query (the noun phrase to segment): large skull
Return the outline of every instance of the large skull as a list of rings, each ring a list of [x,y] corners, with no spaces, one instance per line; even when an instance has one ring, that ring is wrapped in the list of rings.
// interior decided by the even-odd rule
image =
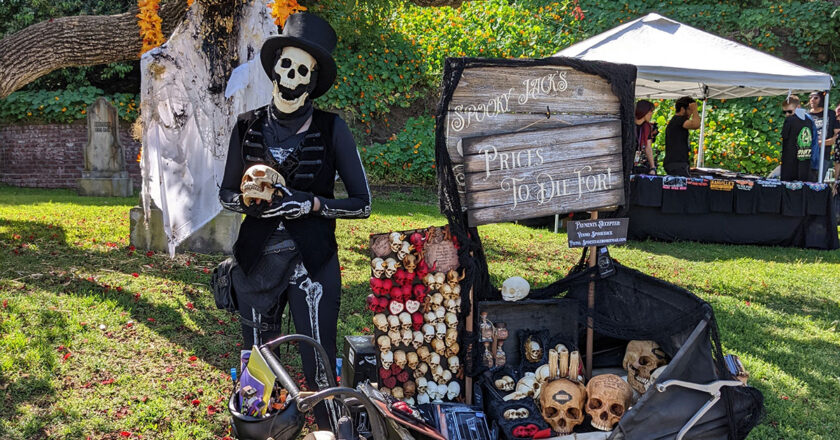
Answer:
[[[542,416],[552,429],[562,435],[570,434],[574,428],[584,421],[584,406],[586,399],[586,389],[582,384],[565,379],[560,379],[548,383],[543,388],[540,399]]]
[[[528,295],[530,288],[529,283],[524,278],[517,276],[506,279],[503,283],[501,291],[502,296],[505,301],[517,301],[523,299]]]
[[[629,384],[616,375],[610,374],[594,376],[587,385],[588,400],[585,411],[592,417],[591,425],[598,430],[610,431],[621,418],[631,403],[633,392]]]
[[[261,164],[257,164],[248,168],[243,175],[240,187],[242,194],[242,201],[247,207],[255,199],[259,199],[270,202],[275,192],[277,184],[285,185],[285,178],[272,168]]]
[[[312,73],[316,66],[316,60],[307,52],[297,47],[287,46],[282,51],[274,67],[274,78],[273,103],[280,112],[288,114],[295,112],[305,103],[311,89],[310,84],[312,77]]]
[[[652,341],[639,341],[635,340],[629,342],[626,351],[623,361],[622,366],[628,373],[628,381],[634,390],[640,393],[644,393],[647,385],[650,380],[651,374],[656,368],[666,364],[666,358],[664,353],[656,342]]]

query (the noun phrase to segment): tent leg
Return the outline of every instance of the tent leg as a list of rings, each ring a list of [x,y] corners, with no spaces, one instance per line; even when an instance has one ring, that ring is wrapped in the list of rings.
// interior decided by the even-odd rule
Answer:
[[[707,98],[704,98],[703,103],[701,118],[701,123],[699,139],[698,148],[698,152],[696,158],[696,167],[704,167],[704,151],[705,129],[705,122],[707,111]]]
[[[817,182],[822,183],[824,179],[825,169],[824,171],[825,161],[825,141],[827,137],[827,131],[829,124],[828,115],[829,92],[827,89],[823,102],[823,124],[821,137],[822,141],[820,147],[820,153]]]

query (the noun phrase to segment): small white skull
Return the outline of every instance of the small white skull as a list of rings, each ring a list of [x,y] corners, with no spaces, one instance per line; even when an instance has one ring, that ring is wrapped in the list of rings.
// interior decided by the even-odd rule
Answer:
[[[398,317],[400,322],[401,329],[406,330],[410,329],[412,326],[412,319],[410,314],[406,312],[401,312]]]
[[[311,82],[311,73],[317,66],[316,60],[308,53],[302,49],[292,46],[287,46],[282,49],[281,54],[273,69],[276,74],[274,81],[273,103],[280,112],[289,114],[299,109],[305,102],[309,94],[308,90],[297,97],[288,95],[293,91],[299,91],[301,87],[305,87]]]
[[[443,297],[441,293],[434,293],[430,298],[430,302],[433,306],[437,306],[441,305],[443,301]]]
[[[415,370],[419,363],[419,358],[416,352],[408,352],[406,355],[408,367]]]
[[[414,248],[415,247],[408,242],[403,240],[400,247],[398,253],[397,251],[398,260],[402,261]]]
[[[458,371],[460,367],[460,361],[458,357],[456,356],[452,356],[447,359],[449,371],[453,374],[457,374]]]
[[[385,269],[384,260],[377,257],[372,260],[371,263],[372,272],[373,276],[377,278],[381,278],[384,273]]]
[[[444,371],[445,371],[441,365],[437,364],[431,366],[431,371],[434,382],[439,383],[443,382],[443,375]]]
[[[413,334],[411,330],[409,329],[405,329],[401,330],[401,343],[407,347],[413,342]]]
[[[507,420],[514,420],[526,418],[530,415],[529,409],[522,407],[524,408],[512,408],[507,410],[503,413],[503,417]]]
[[[424,314],[424,322],[429,323],[434,323],[436,319],[436,315],[433,311],[429,311]]]
[[[400,264],[393,258],[389,258],[385,260],[385,274],[386,278],[391,278],[400,266]]]
[[[399,252],[402,246],[403,240],[406,237],[398,232],[393,232],[389,234],[389,244],[392,252]]]
[[[435,327],[431,324],[424,324],[422,328],[424,333],[424,339],[426,343],[430,343],[431,341],[435,336]]]
[[[392,364],[394,360],[394,356],[393,352],[387,351],[389,352],[385,352],[381,353],[381,364],[382,368],[386,369],[390,369]]]
[[[420,331],[415,331],[411,334],[413,335],[412,346],[415,350],[419,349],[422,344],[423,344],[424,340],[424,336],[422,332]]]
[[[458,325],[458,321],[457,317],[454,313],[448,312],[445,315],[444,321],[446,326],[450,329],[456,329]]]
[[[495,387],[499,390],[504,391],[513,391],[515,386],[514,380],[509,376],[503,376],[502,378],[498,379],[494,382]]]
[[[452,299],[447,299],[444,304],[445,307],[448,313],[452,313],[455,314],[460,313],[460,298],[454,299],[450,298]]]
[[[428,361],[430,365],[433,369],[440,366],[441,358],[439,354],[435,353],[431,353]]]
[[[389,325],[389,330],[394,331],[400,330],[401,328],[399,318],[395,315],[388,315],[387,317],[388,327]]]
[[[446,309],[442,306],[435,306],[433,310],[434,310],[435,316],[435,322],[436,324],[445,322],[444,321],[445,316],[446,312]]]
[[[426,378],[421,377],[416,379],[416,384],[417,392],[420,394],[424,394],[427,392],[428,388],[428,382]]]
[[[430,398],[428,394],[424,393],[419,393],[421,394],[418,394],[416,399],[417,401],[417,405],[428,404],[430,403]]]
[[[438,384],[437,387],[436,392],[437,398],[436,400],[440,402],[445,397],[446,397],[448,390],[447,386],[444,382],[443,384]]]
[[[375,326],[379,330],[383,332],[387,332],[389,328],[388,327],[388,321],[386,315],[383,313],[379,313],[373,316],[373,322]]]
[[[416,404],[414,397],[406,397],[404,400],[407,404],[411,406],[415,406]]]
[[[275,184],[285,185],[285,178],[271,167],[261,164],[257,164],[248,168],[243,175],[240,187],[242,194],[242,201],[248,207],[254,199],[260,199],[264,201],[270,202],[276,190]]]
[[[447,330],[447,326],[443,323],[439,323],[435,325],[435,336],[437,340],[443,341],[444,338]]]
[[[525,298],[528,294],[530,289],[530,285],[524,278],[517,276],[506,279],[503,283],[501,291],[503,299],[506,301],[517,301]]]
[[[401,336],[399,330],[392,330],[388,332],[388,337],[390,338],[392,346],[396,346],[400,344],[401,342]]]
[[[446,279],[446,275],[442,272],[438,272],[434,274],[434,285],[433,290],[439,290],[441,286],[445,283]]]
[[[385,335],[382,335],[377,338],[377,344],[379,348],[380,351],[384,353],[387,352],[391,351],[392,346],[391,341],[389,337]]]
[[[444,384],[448,382],[452,379],[453,376],[451,372],[450,371],[445,369],[442,373],[442,383],[444,383]]]
[[[460,394],[461,389],[459,383],[455,381],[453,381],[448,384],[447,389],[447,399],[449,400],[453,400],[457,398]]]
[[[407,362],[406,353],[402,350],[398,350],[394,352],[394,363],[401,369],[405,367]]]

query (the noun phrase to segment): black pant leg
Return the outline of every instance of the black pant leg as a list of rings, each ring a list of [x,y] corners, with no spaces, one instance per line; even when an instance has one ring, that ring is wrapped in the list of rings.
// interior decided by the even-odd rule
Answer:
[[[341,283],[340,265],[336,254],[322,267],[314,270],[308,277],[303,277],[288,287],[288,302],[297,333],[313,337],[323,346],[329,358],[327,363],[330,370],[324,374],[334,374],[336,361],[337,322],[340,305]],[[318,371],[314,350],[304,345],[299,346],[303,369],[309,390],[318,390],[317,376]],[[316,422],[321,429],[329,429],[330,424],[325,405],[321,403],[315,407],[314,412]],[[317,306],[317,320],[310,314],[315,310],[310,310],[310,303]],[[311,321],[315,322],[317,332],[313,331]],[[316,298],[319,288],[321,292],[320,298]]]

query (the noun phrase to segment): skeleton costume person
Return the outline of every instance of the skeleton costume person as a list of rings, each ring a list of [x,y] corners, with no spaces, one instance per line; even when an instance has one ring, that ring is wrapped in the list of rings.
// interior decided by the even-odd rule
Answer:
[[[246,214],[233,250],[238,266],[232,270],[233,286],[237,295],[245,348],[280,336],[281,313],[288,302],[297,333],[309,335],[322,344],[329,356],[327,364],[335,369],[337,317],[340,301],[341,276],[335,234],[335,218],[367,218],[370,213],[370,195],[366,177],[354,140],[345,122],[336,115],[313,108],[312,101],[329,90],[336,78],[336,65],[331,55],[336,43],[336,33],[326,21],[312,14],[298,13],[288,17],[281,35],[270,38],[263,44],[260,55],[263,68],[274,84],[272,103],[240,115],[231,135],[224,177],[219,194],[222,205],[227,209]],[[283,176],[274,180],[276,190],[270,201],[253,200],[242,195],[243,177],[248,169],[260,163]],[[300,346],[303,369],[310,389],[327,386],[325,373],[311,348]],[[328,429],[331,421],[323,404],[315,408],[316,423],[323,429]],[[334,187],[336,172],[346,186],[348,199],[334,199]]]

